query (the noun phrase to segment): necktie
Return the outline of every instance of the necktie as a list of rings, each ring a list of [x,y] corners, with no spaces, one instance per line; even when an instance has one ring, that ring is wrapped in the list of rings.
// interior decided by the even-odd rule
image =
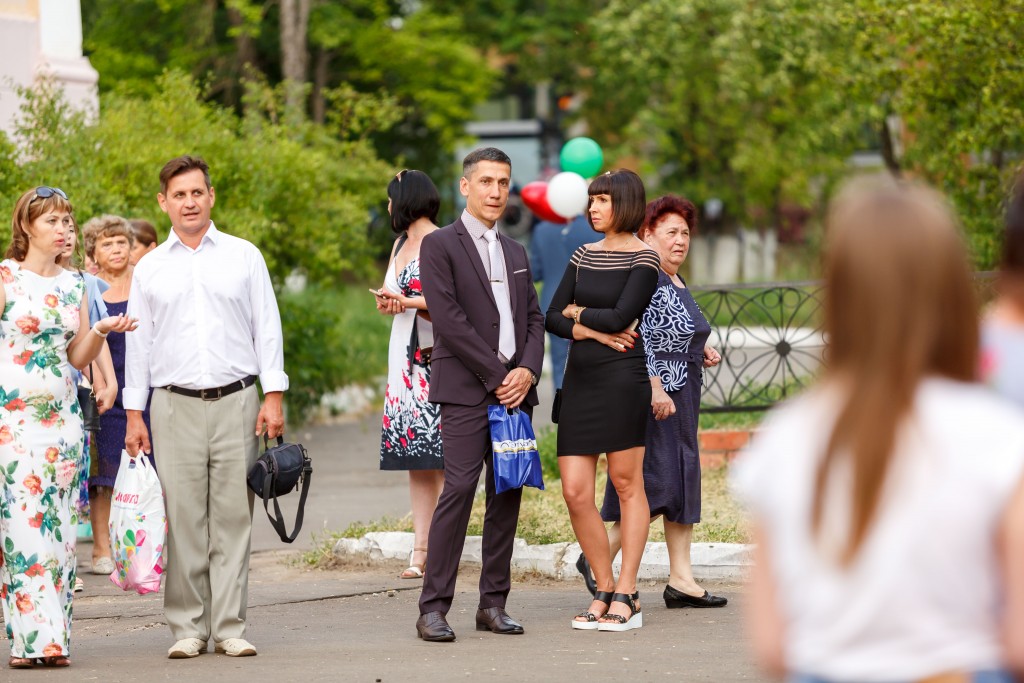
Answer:
[[[484,237],[487,242],[490,267],[490,283],[499,314],[499,352],[505,361],[513,359],[516,351],[513,317],[506,285],[504,262],[498,241],[496,230],[492,228],[484,231]]]

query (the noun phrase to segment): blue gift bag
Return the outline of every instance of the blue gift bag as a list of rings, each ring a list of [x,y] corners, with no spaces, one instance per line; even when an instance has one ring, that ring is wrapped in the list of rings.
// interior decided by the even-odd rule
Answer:
[[[544,490],[540,458],[535,435],[529,416],[517,408],[509,412],[503,405],[489,405],[488,412],[493,452],[493,465],[496,494],[525,486],[529,486]]]

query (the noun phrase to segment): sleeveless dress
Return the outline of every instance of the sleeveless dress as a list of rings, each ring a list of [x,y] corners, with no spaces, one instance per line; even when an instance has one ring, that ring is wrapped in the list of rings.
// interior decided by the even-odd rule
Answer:
[[[126,412],[124,408],[122,394],[125,383],[125,365],[126,343],[125,333],[112,332],[106,337],[118,384],[118,390],[115,402],[101,417],[101,429],[98,433],[98,465],[96,473],[90,479],[90,487],[113,487],[116,479],[125,443],[127,424]],[[127,300],[120,302],[106,302],[109,316],[127,314]],[[150,429],[150,419],[148,407],[143,413],[143,418],[147,428]],[[154,452],[148,456],[150,466],[154,464]]]
[[[385,395],[380,454],[380,470],[414,470],[443,469],[443,450],[440,428],[440,405],[428,402],[430,367],[423,351],[433,346],[432,324],[417,315],[417,309],[409,309],[394,317],[389,345],[388,381]],[[419,257],[415,257],[396,275],[393,261],[389,266],[384,285],[389,291],[409,297],[422,297]]]
[[[621,352],[593,340],[572,341],[563,382],[557,441],[557,455],[592,455],[644,446],[651,399],[651,388],[646,366],[643,337],[637,339],[634,348]],[[582,247],[574,254],[554,295],[546,317],[547,330],[568,339],[572,338],[573,321],[562,316],[562,310],[572,302],[588,308],[581,314],[580,323],[601,332],[612,333],[621,331],[640,318],[649,303],[657,285],[660,262],[657,253],[649,249],[633,252],[612,252]]]
[[[646,447],[643,464],[644,486],[652,516],[663,515],[668,521],[680,524],[694,524],[701,520],[701,475],[697,432],[702,383],[703,351],[711,329],[688,288],[675,285],[666,273],[660,272],[657,289],[642,319],[639,329],[645,345],[648,375],[659,377],[663,388],[674,403],[676,412],[663,420],[655,420],[648,405]],[[617,493],[609,481],[600,515],[604,521],[620,521],[621,513]]]
[[[79,328],[84,282],[67,270],[51,279],[23,269],[11,259],[0,262],[0,273],[7,301],[0,323],[0,541],[0,593],[12,657],[69,656],[73,590],[76,571],[75,549],[77,520],[74,508],[84,434],[75,381],[67,360],[67,346]]]

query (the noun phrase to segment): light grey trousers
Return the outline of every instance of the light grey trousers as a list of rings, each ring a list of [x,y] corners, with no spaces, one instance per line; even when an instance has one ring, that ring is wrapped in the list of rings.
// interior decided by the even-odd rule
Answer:
[[[253,497],[246,484],[246,474],[258,456],[258,439],[255,430],[260,401],[255,385],[216,401],[205,401],[160,389],[154,390],[151,405],[152,438],[158,473],[165,492],[168,531],[164,606],[166,618],[175,639],[196,638],[217,641],[244,637],[245,627],[253,502]]]

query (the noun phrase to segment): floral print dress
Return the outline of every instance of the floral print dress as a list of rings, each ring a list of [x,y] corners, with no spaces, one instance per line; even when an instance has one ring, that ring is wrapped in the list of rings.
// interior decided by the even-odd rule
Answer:
[[[425,353],[432,345],[432,324],[417,315],[417,309],[410,308],[394,317],[389,346],[389,369],[382,426],[380,457],[380,470],[395,470],[443,469],[443,454],[440,427],[440,406],[428,401],[430,368]],[[417,256],[396,275],[393,261],[389,266],[384,285],[391,291],[409,297],[422,296],[419,261]]]
[[[79,328],[84,282],[66,270],[55,277],[43,277],[20,267],[18,263],[8,259],[0,263],[0,271],[7,302],[0,321],[0,552],[0,595],[12,657],[69,656],[73,590],[76,570],[75,550],[77,517],[74,511],[84,433],[74,378],[67,360],[67,346]]]

